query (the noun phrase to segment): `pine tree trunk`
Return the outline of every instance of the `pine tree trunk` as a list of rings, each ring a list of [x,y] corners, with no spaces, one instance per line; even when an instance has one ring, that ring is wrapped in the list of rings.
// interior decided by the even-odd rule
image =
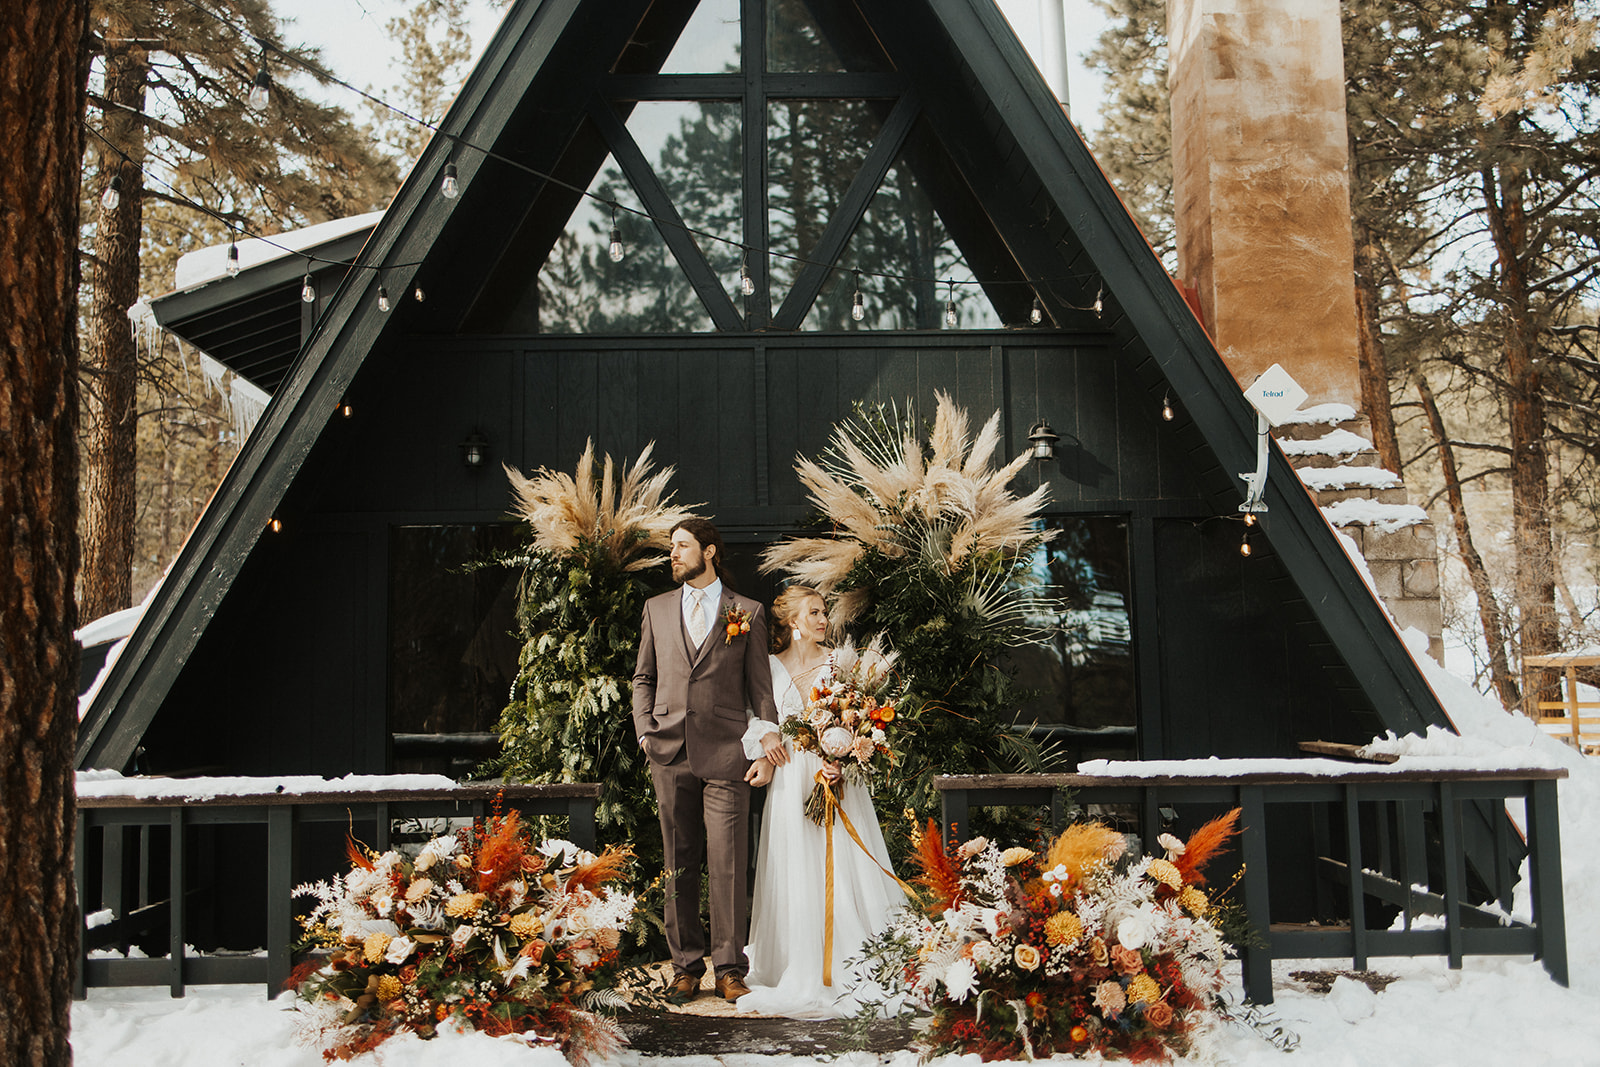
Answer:
[[[1386,352],[1380,328],[1381,305],[1377,280],[1378,268],[1374,237],[1366,225],[1357,218],[1352,222],[1355,245],[1355,293],[1356,297],[1359,370],[1363,408],[1369,420],[1375,449],[1383,466],[1396,474],[1402,473],[1401,457],[1389,394],[1389,375]]]
[[[1520,704],[1521,694],[1508,660],[1505,627],[1484,563],[1474,544],[1464,502],[1454,451],[1426,376],[1419,373],[1415,384],[1440,460],[1441,471],[1458,544],[1458,550],[1476,597],[1480,622],[1489,658],[1491,682],[1504,707],[1515,710]]]
[[[1498,284],[1508,412],[1514,543],[1516,550],[1516,598],[1520,618],[1519,643],[1522,656],[1557,652],[1559,643],[1555,599],[1552,539],[1549,503],[1546,414],[1527,276],[1528,233],[1523,198],[1524,175],[1520,167],[1510,162],[1481,170],[1480,178],[1488,227],[1496,249],[1499,269]],[[1530,691],[1524,694],[1530,712],[1542,700],[1554,699],[1553,690],[1560,684],[1558,671],[1541,670],[1528,673]]]
[[[0,929],[5,933],[6,959],[0,970],[0,1063],[22,1067],[55,1067],[72,1063],[69,1035],[72,983],[77,953],[78,914],[72,872],[75,814],[72,774],[76,726],[77,657],[73,587],[77,558],[77,278],[78,190],[83,141],[81,124],[87,73],[85,0],[13,0],[0,9],[0,561],[0,796]]]
[[[120,202],[113,208],[99,207],[94,249],[95,264],[88,313],[86,363],[96,382],[86,408],[88,431],[86,436],[82,610],[88,620],[131,606],[136,511],[137,347],[127,315],[138,296],[142,218],[142,175],[136,163],[144,158],[144,128],[140,119],[144,106],[149,61],[142,45],[110,43],[105,52],[105,97],[113,104],[104,117],[105,138],[124,154],[102,144],[100,173],[108,185],[113,174],[121,178]],[[113,41],[140,36],[129,25],[114,18],[108,20],[107,37]]]

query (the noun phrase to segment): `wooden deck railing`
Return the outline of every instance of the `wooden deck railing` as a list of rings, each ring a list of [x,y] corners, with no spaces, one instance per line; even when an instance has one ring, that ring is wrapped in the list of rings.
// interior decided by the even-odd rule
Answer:
[[[942,795],[945,839],[965,838],[970,808],[985,806],[1050,806],[1054,827],[1061,828],[1063,790],[1078,804],[1135,805],[1146,851],[1160,854],[1161,808],[1188,804],[1242,807],[1243,907],[1266,946],[1240,951],[1246,998],[1259,1005],[1272,1002],[1272,961],[1276,958],[1347,958],[1364,970],[1370,957],[1442,955],[1457,969],[1464,955],[1533,955],[1557,983],[1568,984],[1556,782],[1568,773],[1558,768],[1469,771],[1354,768],[1330,774],[1250,773],[1233,776],[1166,774],[1158,777],[1024,774],[939,777],[933,782]],[[1287,874],[1268,866],[1267,805],[1312,805],[1318,885],[1337,887],[1348,926],[1294,926],[1273,923],[1269,898],[1273,877]],[[1479,906],[1469,902],[1461,808],[1468,803],[1522,798],[1526,806],[1526,849],[1531,882],[1531,919],[1511,920],[1514,828],[1499,818],[1488,865],[1494,901]],[[1368,899],[1400,909],[1404,929],[1372,929],[1367,926]],[[1446,862],[1430,877],[1427,852],[1431,828]],[[1422,914],[1443,916],[1444,929],[1415,929],[1413,919]],[[1343,850],[1334,850],[1329,827],[1343,829]],[[1364,841],[1362,808],[1375,832],[1371,842]]]
[[[394,820],[484,817],[498,797],[504,807],[532,815],[560,815],[568,817],[567,837],[579,846],[594,848],[598,783],[499,786],[475,784],[436,789],[353,792],[274,792],[242,792],[202,799],[185,799],[182,779],[174,779],[172,796],[79,796],[76,868],[81,913],[109,910],[123,929],[110,931],[114,940],[131,941],[141,916],[167,925],[167,954],[162,958],[81,958],[76,992],[81,999],[89,986],[169,985],[172,997],[182,996],[187,984],[263,984],[269,997],[277,994],[291,971],[290,948],[294,938],[291,894],[296,882],[331,877],[341,869],[296,871],[302,828],[315,823],[372,826],[371,845],[380,851],[389,849]],[[234,829],[251,826],[265,827],[265,954],[185,956],[190,913],[197,902],[217,907],[247,895],[232,887],[227,901],[217,899],[224,890],[220,877],[208,901],[196,901],[190,878],[196,864],[188,842],[191,828],[220,827]],[[98,849],[98,877],[89,885],[89,849]],[[166,857],[166,871],[152,870],[152,845]]]

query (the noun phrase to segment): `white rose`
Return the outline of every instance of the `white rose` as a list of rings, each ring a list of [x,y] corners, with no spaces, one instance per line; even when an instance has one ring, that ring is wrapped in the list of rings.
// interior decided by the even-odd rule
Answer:
[[[384,957],[386,962],[397,965],[404,963],[415,949],[417,943],[405,935],[392,940]]]
[[[823,732],[819,740],[820,746],[827,755],[837,758],[849,754],[854,744],[854,735],[848,730],[838,726],[827,729]]]
[[[1117,939],[1126,948],[1137,950],[1142,948],[1151,941],[1155,934],[1155,924],[1152,915],[1142,909],[1121,920],[1117,927]]]

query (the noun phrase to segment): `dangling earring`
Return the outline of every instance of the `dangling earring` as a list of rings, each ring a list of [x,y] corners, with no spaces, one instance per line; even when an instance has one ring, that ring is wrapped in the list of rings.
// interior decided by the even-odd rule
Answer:
[[[798,628],[793,628],[791,632],[793,643],[798,643],[802,641],[803,637],[802,631]]]

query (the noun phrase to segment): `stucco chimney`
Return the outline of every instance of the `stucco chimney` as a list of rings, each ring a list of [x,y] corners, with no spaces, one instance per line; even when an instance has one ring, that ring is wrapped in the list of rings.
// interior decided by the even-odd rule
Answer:
[[[1275,363],[1281,363],[1308,392],[1310,404],[1337,402],[1360,408],[1344,79],[1338,0],[1170,0],[1168,14],[1175,204],[1180,279],[1198,291],[1204,322],[1234,375],[1244,384]]]

